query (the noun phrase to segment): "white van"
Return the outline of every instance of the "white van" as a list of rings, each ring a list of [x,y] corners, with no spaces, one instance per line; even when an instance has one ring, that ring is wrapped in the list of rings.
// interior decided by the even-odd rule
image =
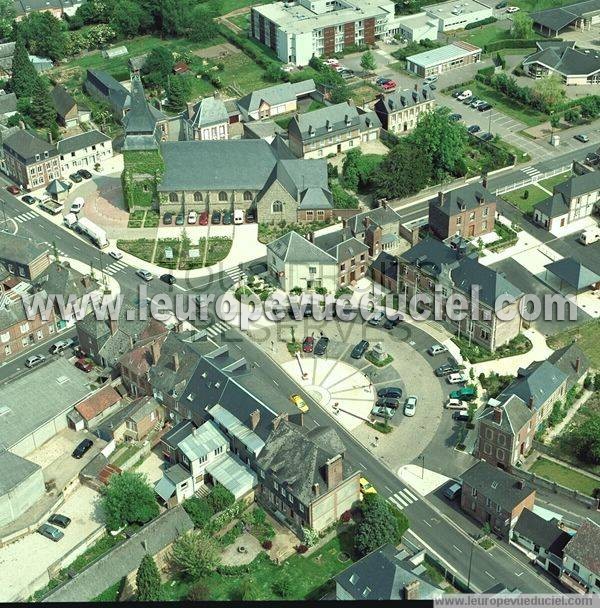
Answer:
[[[579,237],[579,241],[584,245],[588,245],[597,242],[600,238],[600,227],[596,227],[590,228],[584,230]]]
[[[85,200],[81,197],[77,197],[73,202],[71,205],[70,210],[71,213],[79,213],[83,208],[85,204]]]
[[[73,213],[68,213],[63,219],[63,223],[69,228],[74,228],[74,227],[78,220],[77,216]]]
[[[235,225],[239,225],[244,223],[244,211],[239,209],[235,209],[234,212],[233,217],[233,221]]]

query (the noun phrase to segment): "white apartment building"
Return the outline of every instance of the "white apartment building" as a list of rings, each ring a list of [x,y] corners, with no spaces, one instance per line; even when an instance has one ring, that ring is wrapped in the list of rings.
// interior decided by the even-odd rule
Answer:
[[[59,154],[61,170],[63,175],[67,175],[80,169],[86,169],[93,168],[96,163],[101,163],[113,156],[112,140],[106,135],[97,130],[94,130],[60,140],[57,144],[57,149]]]

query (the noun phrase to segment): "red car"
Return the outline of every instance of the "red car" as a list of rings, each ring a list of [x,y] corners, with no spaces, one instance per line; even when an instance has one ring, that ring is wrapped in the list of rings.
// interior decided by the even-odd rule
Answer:
[[[209,224],[209,215],[207,211],[202,211],[199,216],[199,224],[204,226]]]
[[[81,359],[78,359],[75,363],[75,367],[86,373],[88,373],[92,371],[93,367],[93,365]]]
[[[391,90],[397,87],[396,83],[393,81],[389,81],[381,85],[384,90]]]
[[[314,339],[312,336],[308,336],[304,338],[302,349],[304,353],[309,353],[313,352],[314,343]]]
[[[14,195],[18,195],[21,192],[19,187],[15,185],[10,185],[8,186],[7,187],[7,191],[10,193]]]

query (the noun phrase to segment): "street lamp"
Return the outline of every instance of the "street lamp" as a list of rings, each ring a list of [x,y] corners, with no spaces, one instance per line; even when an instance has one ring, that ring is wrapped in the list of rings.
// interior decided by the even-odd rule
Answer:
[[[471,575],[472,563],[474,548],[477,542],[480,540],[481,537],[478,533],[473,539],[471,546],[471,550],[470,555],[468,572],[467,589],[469,592],[470,590],[470,585]]]
[[[491,134],[491,130],[492,114],[492,109],[494,108],[490,108],[489,113],[488,134]]]
[[[421,466],[421,478],[424,479],[424,461],[425,457],[424,454],[422,454],[418,457],[421,459],[422,468]]]

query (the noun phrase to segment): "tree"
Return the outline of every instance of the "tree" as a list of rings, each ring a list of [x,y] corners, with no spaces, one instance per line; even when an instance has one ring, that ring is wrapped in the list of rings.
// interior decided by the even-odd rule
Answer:
[[[193,521],[196,528],[202,528],[207,524],[214,513],[213,511],[205,499],[201,499],[197,497],[193,497],[183,502],[183,507]]]
[[[450,119],[450,109],[446,107],[439,107],[432,111],[421,114],[414,131],[408,139],[412,145],[422,150],[428,159],[432,172],[431,176],[436,182],[440,182],[449,174],[456,174],[463,165],[467,147],[467,132],[463,125]]]
[[[365,495],[361,508],[363,513],[361,521],[357,524],[354,540],[355,548],[359,555],[363,556],[367,554],[388,542],[399,544],[403,531],[396,514],[391,509],[389,504],[377,494]]]
[[[570,433],[568,438],[578,458],[583,462],[595,465],[600,464],[600,414],[593,414],[584,422],[580,425],[575,427]]]
[[[32,93],[32,101],[30,109],[30,115],[33,122],[36,127],[41,128],[51,129],[56,122],[56,111],[50,91],[45,81],[38,77],[35,82]]]
[[[325,68],[325,64],[321,58],[319,56],[313,55],[309,61],[309,67],[313,68],[315,71],[320,72],[324,70]]]
[[[206,4],[199,4],[192,8],[190,22],[191,22],[189,34],[190,39],[195,42],[205,42],[211,40],[218,34],[213,21],[215,15]]]
[[[431,160],[425,151],[412,144],[408,140],[403,140],[394,147],[383,161],[372,177],[372,181],[375,186],[375,194],[377,198],[385,198],[389,199],[402,198],[417,193],[426,186],[432,172]]]
[[[181,75],[173,75],[168,80],[168,93],[169,105],[173,110],[180,111],[185,108],[190,92],[190,87],[188,77]]]
[[[136,575],[137,601],[157,601],[161,599],[161,583],[159,571],[154,560],[151,555],[146,554],[142,559]]]
[[[174,566],[185,575],[193,579],[200,577],[214,571],[220,562],[220,547],[218,542],[210,536],[200,531],[193,531],[177,538],[172,547],[170,559]]]
[[[191,601],[200,602],[206,601],[210,599],[210,590],[206,584],[202,581],[192,585],[189,590],[187,595],[187,599]]]
[[[59,61],[65,57],[66,52],[67,40],[66,23],[58,19],[49,12],[44,11],[31,13],[17,23],[17,36],[21,35],[29,52],[32,54],[50,58],[53,61]]]
[[[0,38],[8,38],[12,32],[14,19],[16,14],[12,0],[0,0]]]
[[[143,11],[138,4],[130,0],[118,0],[114,6],[110,23],[113,28],[123,37],[130,38],[139,34],[141,29],[143,16]]]
[[[173,69],[174,63],[173,53],[167,47],[161,46],[155,46],[148,55],[142,69],[145,83],[153,87],[158,88],[167,89]]]
[[[535,81],[532,91],[532,101],[542,112],[550,112],[565,97],[565,91],[562,83],[556,75],[549,75]]]
[[[126,471],[118,475],[111,476],[108,484],[103,490],[102,504],[104,511],[108,530],[114,531],[133,523],[144,524],[158,515],[159,509],[155,497],[154,491],[147,482],[145,476],[139,473]]]
[[[351,94],[349,87],[345,83],[341,83],[336,85],[331,89],[330,94],[330,99],[333,104],[344,103],[350,98]]]
[[[35,84],[39,79],[38,73],[31,62],[22,36],[17,36],[12,63],[12,74],[11,79],[12,89],[18,99],[31,97]]]
[[[360,64],[363,69],[367,72],[372,72],[376,70],[376,65],[373,53],[368,49],[361,57]]]
[[[226,487],[219,484],[212,489],[206,499],[212,510],[216,513],[231,506],[235,501],[235,497]]]
[[[373,176],[380,165],[383,159],[380,155],[370,154],[363,154],[359,148],[355,148],[347,151],[343,164],[342,172],[343,178],[343,185],[352,190],[357,191],[359,187],[370,187]]]
[[[513,21],[511,31],[514,38],[519,39],[527,39],[533,37],[533,20],[526,12],[520,12],[513,14]]]
[[[269,64],[266,70],[266,74],[265,75],[267,79],[272,82],[278,82],[284,79],[284,73],[279,64],[273,62]]]

